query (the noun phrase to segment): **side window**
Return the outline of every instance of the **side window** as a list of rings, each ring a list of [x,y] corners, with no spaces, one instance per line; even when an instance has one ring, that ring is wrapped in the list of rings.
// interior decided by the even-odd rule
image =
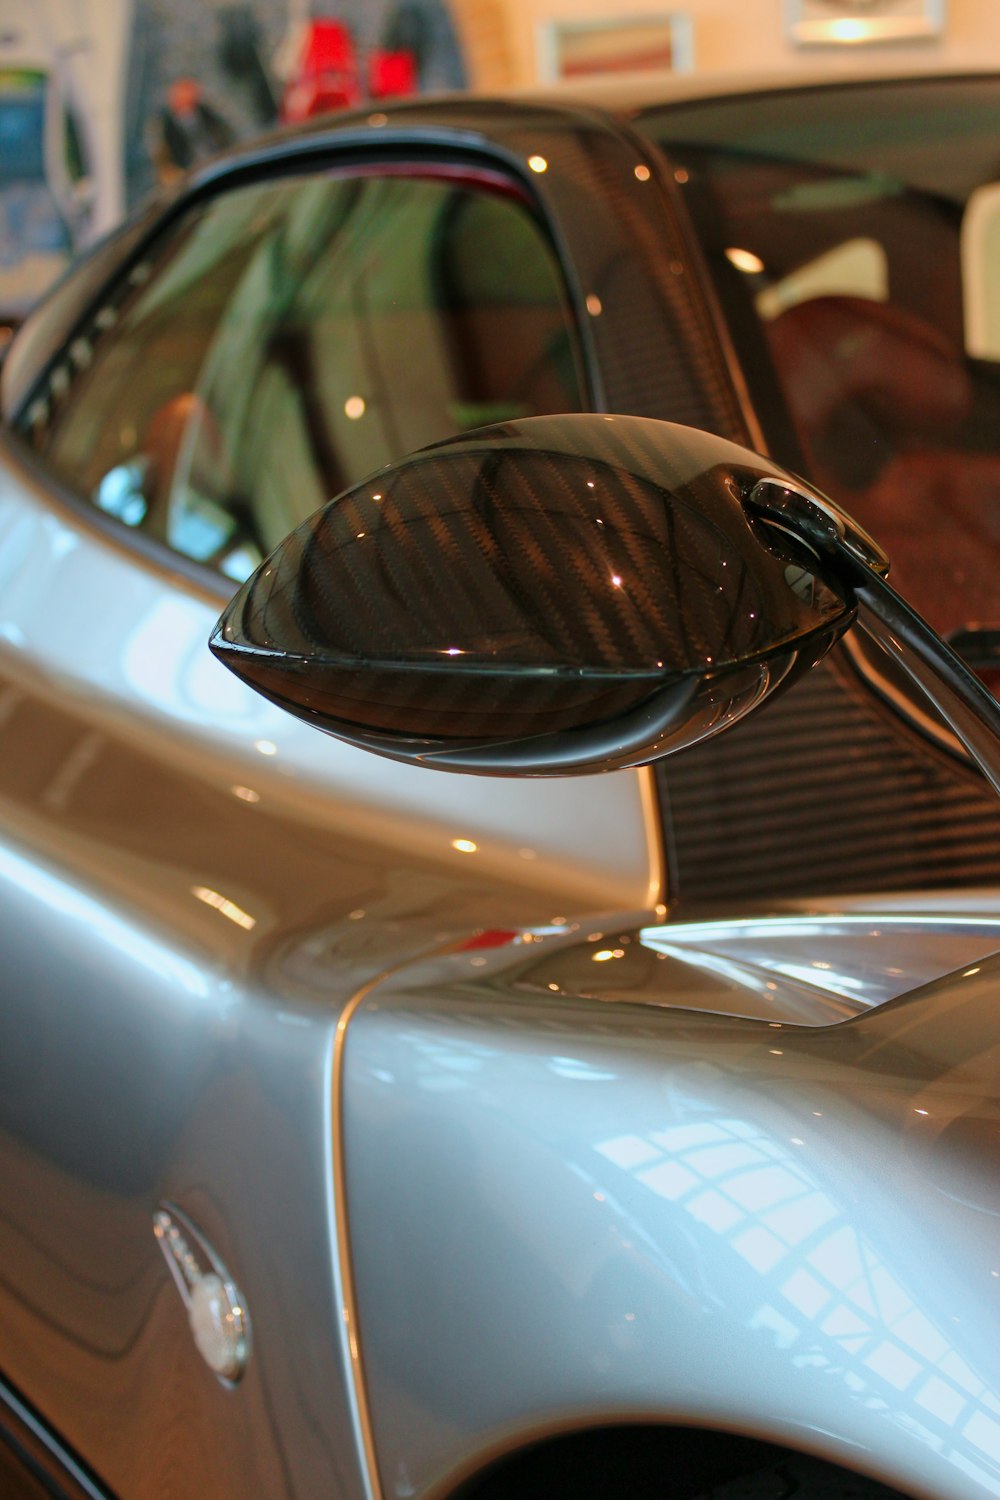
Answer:
[[[509,190],[421,170],[425,175],[331,175],[273,181],[231,190],[190,209],[100,309],[27,408],[20,425],[26,438],[64,481],[105,512],[236,580],[244,578],[289,529],[342,488],[404,453],[487,422],[554,411],[584,409],[586,396],[573,319],[554,249],[527,204]]]

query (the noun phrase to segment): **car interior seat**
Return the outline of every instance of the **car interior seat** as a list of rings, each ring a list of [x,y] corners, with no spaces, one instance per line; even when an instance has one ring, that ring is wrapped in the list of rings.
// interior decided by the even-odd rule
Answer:
[[[962,349],[936,328],[904,307],[859,296],[829,295],[809,299],[784,310],[766,325],[769,346],[812,480],[841,504],[887,548],[892,564],[892,579],[942,632],[1000,619],[996,577],[1000,532],[1000,461],[993,455],[969,450],[962,433],[974,403],[973,379]]]

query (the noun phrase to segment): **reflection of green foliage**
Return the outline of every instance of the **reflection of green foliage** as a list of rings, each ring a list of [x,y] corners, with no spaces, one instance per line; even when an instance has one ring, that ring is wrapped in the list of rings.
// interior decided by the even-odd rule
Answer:
[[[78,183],[87,175],[82,143],[73,113],[67,112],[64,117],[64,154],[67,173],[71,182]]]
[[[490,305],[558,304],[561,288],[559,273],[553,258],[539,253],[539,229],[530,212],[495,194],[456,194],[448,230],[449,269],[464,301]],[[483,254],[483,247],[489,245],[489,255]]]
[[[533,409],[528,404],[511,401],[487,401],[481,402],[454,400],[448,403],[448,415],[455,425],[456,431],[469,431],[482,426],[505,422],[533,415]]]
[[[92,358],[79,382],[116,411],[116,423],[97,422],[86,394],[67,406],[47,451],[58,470],[85,482],[99,508],[164,540],[178,552],[240,580],[293,525],[335,493],[392,458],[457,433],[543,411],[580,408],[572,330],[555,254],[530,212],[510,197],[471,191],[446,179],[316,173],[240,185],[195,204],[167,227],[123,289],[116,317],[108,327],[94,327]]]
[[[27,69],[0,69],[0,91],[17,92],[16,93],[41,91],[45,86],[46,76],[42,71]]]
[[[772,208],[786,212],[810,212],[818,210],[839,210],[856,207],[907,194],[906,185],[895,178],[884,174],[873,173],[860,176],[833,176],[826,180],[795,183],[773,197]]]

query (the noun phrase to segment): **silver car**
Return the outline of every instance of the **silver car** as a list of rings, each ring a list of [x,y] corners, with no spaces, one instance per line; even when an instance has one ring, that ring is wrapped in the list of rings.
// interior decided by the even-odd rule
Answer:
[[[1000,860],[997,560],[1000,543],[1000,79],[973,75],[747,86],[655,79],[548,97],[406,103],[276,137],[203,171],[81,261],[25,324],[3,363],[0,481],[0,1477],[3,1495],[478,1500],[912,1496],[948,1500],[1000,1496],[1000,1109],[997,1004]]]

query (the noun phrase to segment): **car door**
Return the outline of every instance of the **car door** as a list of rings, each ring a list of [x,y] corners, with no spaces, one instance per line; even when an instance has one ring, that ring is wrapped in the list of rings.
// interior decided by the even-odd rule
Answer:
[[[551,919],[588,906],[640,907],[660,896],[645,776],[609,777],[583,802],[574,788],[431,778],[322,739],[255,697],[213,663],[204,645],[222,601],[286,531],[338,488],[413,447],[491,420],[592,404],[596,379],[553,231],[521,176],[460,152],[363,152],[301,160],[277,158],[198,189],[125,247],[119,268],[77,304],[64,288],[66,338],[31,371],[31,339],[50,346],[59,317],[44,310],[12,353],[7,385],[23,383],[0,474],[0,934],[5,971],[0,1026],[0,1374],[117,1493],[364,1494],[364,1449],[344,1320],[330,1075],[340,1017],[372,977],[460,932]],[[251,1354],[238,1391],[200,1362],[153,1228],[160,1211],[180,1211],[247,1301]]]

